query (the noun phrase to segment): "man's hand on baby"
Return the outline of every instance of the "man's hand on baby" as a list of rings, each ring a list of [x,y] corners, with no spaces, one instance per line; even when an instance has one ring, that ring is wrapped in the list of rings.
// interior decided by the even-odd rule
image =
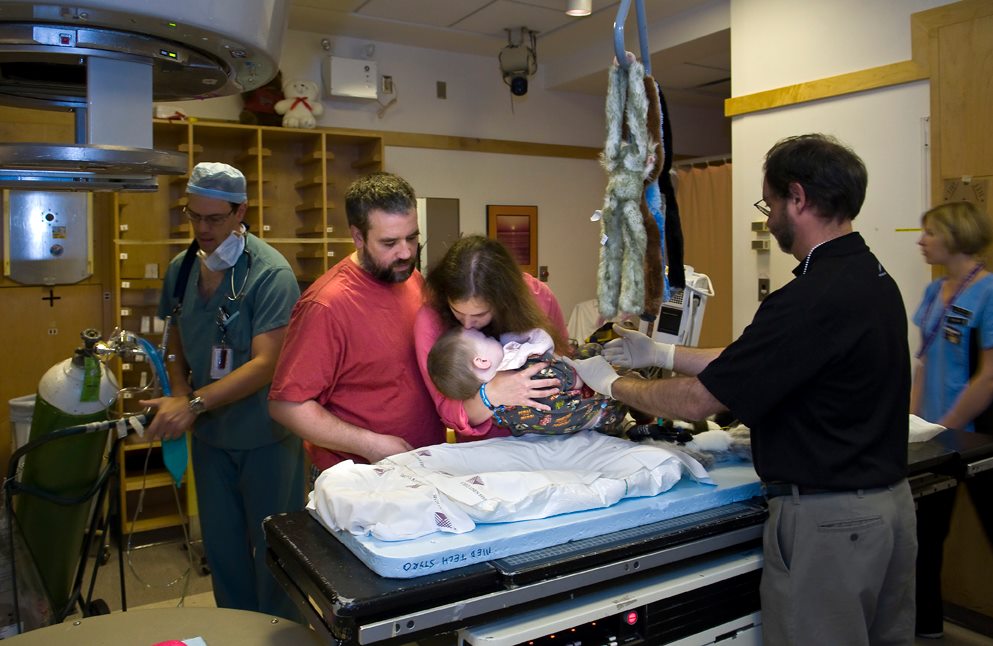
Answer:
[[[602,356],[595,356],[587,359],[574,360],[567,358],[563,359],[576,371],[588,387],[601,394],[612,397],[611,389],[614,381],[619,378],[611,364]]]
[[[551,410],[547,404],[540,403],[536,400],[554,396],[560,392],[560,382],[557,378],[539,379],[531,379],[534,375],[548,366],[548,362],[540,362],[519,371],[506,371],[498,372],[494,378],[485,385],[488,398],[493,406],[527,406],[546,411]]]
[[[627,329],[615,324],[612,329],[621,338],[613,339],[605,344],[601,355],[612,365],[617,367],[634,369],[658,366],[668,370],[673,370],[675,345],[655,341],[641,332]]]

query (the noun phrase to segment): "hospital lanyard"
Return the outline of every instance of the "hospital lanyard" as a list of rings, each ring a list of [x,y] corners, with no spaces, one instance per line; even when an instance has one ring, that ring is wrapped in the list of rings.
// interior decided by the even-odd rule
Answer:
[[[958,297],[959,297],[966,287],[984,266],[984,262],[978,262],[975,266],[960,284],[945,306],[941,314],[936,320],[930,331],[923,338],[920,350],[916,353],[915,358],[920,358],[924,354],[936,337],[944,319],[953,306]],[[935,296],[929,301],[921,321],[922,326],[925,325],[928,319],[933,305],[940,297],[940,287],[936,291]]]

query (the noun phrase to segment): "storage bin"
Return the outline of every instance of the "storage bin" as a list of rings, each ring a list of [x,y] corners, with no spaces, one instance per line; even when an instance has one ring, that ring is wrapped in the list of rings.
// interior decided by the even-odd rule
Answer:
[[[26,444],[29,438],[36,397],[36,393],[13,398],[9,400],[11,428],[11,453],[25,444]]]

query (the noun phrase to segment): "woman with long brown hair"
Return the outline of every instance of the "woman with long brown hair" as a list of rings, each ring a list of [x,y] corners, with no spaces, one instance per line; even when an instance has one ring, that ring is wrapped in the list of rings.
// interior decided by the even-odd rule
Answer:
[[[509,431],[495,425],[491,419],[498,406],[530,406],[545,410],[549,407],[535,400],[559,393],[559,384],[557,379],[532,379],[546,364],[537,364],[519,372],[509,371],[498,375],[471,398],[461,401],[448,399],[436,389],[427,372],[427,357],[436,340],[445,332],[457,326],[479,330],[495,339],[507,332],[521,332],[537,328],[545,329],[555,342],[555,353],[569,355],[568,335],[560,306],[548,286],[522,271],[507,249],[498,241],[481,236],[468,236],[455,242],[437,265],[429,269],[426,281],[426,303],[418,314],[414,328],[416,352],[421,373],[443,422],[461,436],[492,437],[507,435]]]

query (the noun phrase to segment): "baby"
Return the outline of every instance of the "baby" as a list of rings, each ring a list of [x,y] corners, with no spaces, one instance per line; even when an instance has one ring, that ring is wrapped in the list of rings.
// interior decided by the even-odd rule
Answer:
[[[528,433],[559,434],[594,429],[613,435],[621,435],[627,409],[624,405],[596,393],[586,387],[572,367],[552,353],[554,342],[546,331],[537,329],[524,333],[502,335],[499,341],[473,329],[455,328],[439,338],[429,353],[427,366],[430,377],[440,392],[451,399],[466,400],[473,396],[500,371],[521,369],[538,362],[549,363],[534,378],[557,378],[561,384],[559,394],[538,400],[550,407],[551,411],[543,411],[530,407],[497,407],[493,414],[496,421],[516,435]]]

